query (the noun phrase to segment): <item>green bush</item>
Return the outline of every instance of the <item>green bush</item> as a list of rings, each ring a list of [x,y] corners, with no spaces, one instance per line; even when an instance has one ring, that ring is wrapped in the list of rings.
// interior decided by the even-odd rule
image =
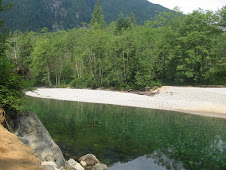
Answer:
[[[15,115],[16,113],[21,112],[22,108],[22,101],[21,99],[23,95],[22,88],[25,86],[21,77],[15,73],[12,65],[9,61],[5,56],[0,56],[0,107],[4,109],[6,112],[7,113],[11,115]]]
[[[69,84],[69,87],[74,88],[85,88],[86,87],[86,83],[84,79],[76,79],[72,80]]]

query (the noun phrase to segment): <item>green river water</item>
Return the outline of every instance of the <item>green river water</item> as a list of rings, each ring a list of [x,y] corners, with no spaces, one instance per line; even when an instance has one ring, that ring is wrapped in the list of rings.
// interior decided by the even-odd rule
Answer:
[[[66,159],[73,158],[77,161],[80,156],[90,153],[94,154],[102,162],[110,167],[110,170],[145,170],[154,169],[158,170],[171,169],[208,169],[212,170],[217,169],[226,169],[226,119],[212,118],[169,111],[147,109],[99,104],[64,101],[27,97],[26,110],[31,110],[36,113],[54,140],[60,147]]]

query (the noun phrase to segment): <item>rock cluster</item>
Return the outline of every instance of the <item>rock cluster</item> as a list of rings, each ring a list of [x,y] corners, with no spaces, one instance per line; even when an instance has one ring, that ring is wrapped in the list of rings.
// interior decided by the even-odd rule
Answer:
[[[108,167],[104,164],[100,163],[100,162],[95,156],[91,154],[86,154],[88,155],[82,156],[79,160],[80,163],[79,163],[73,159],[69,159],[69,160],[65,162],[65,166],[60,169],[61,170],[108,170]],[[55,162],[42,162],[42,165],[45,170],[59,170]]]
[[[64,157],[59,147],[58,146],[52,139],[48,132],[34,112],[26,112],[19,116],[16,122],[17,122],[14,130],[16,135],[18,136],[23,143],[31,147],[34,151],[37,157],[38,156],[42,161],[42,165],[45,170],[108,170],[108,167],[104,164],[100,163],[100,162],[94,155],[90,154],[88,154],[79,158],[79,163],[74,160],[75,159],[70,159],[67,161],[65,161]]]
[[[79,158],[79,163],[72,159],[68,159],[70,160],[66,161],[65,168],[67,170],[108,170],[108,167],[104,164],[100,163],[100,162],[94,155],[90,154],[86,154],[86,155]]]

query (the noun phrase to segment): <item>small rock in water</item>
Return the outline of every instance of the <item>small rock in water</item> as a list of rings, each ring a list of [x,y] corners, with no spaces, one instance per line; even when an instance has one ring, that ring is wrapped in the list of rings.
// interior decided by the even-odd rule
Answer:
[[[83,167],[87,166],[86,162],[82,161],[80,163]]]
[[[109,169],[105,164],[97,163],[93,168],[93,170],[109,170]]]
[[[84,168],[77,162],[73,159],[68,159],[70,160],[66,161],[65,165],[65,169],[68,170],[84,170]]]
[[[79,158],[79,162],[82,164],[84,164],[84,162],[87,164],[84,166],[93,166],[98,163],[100,163],[100,161],[92,154],[88,154]]]

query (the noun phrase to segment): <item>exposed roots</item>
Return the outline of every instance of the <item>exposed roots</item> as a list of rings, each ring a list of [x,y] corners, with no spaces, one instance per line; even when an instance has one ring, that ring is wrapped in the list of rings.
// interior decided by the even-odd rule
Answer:
[[[4,112],[0,107],[0,124],[3,124],[4,120],[3,112]]]
[[[7,127],[10,132],[14,132],[13,131],[8,123],[6,119],[6,113],[4,109],[2,108],[0,108],[0,124],[3,124],[5,120],[5,122]]]

